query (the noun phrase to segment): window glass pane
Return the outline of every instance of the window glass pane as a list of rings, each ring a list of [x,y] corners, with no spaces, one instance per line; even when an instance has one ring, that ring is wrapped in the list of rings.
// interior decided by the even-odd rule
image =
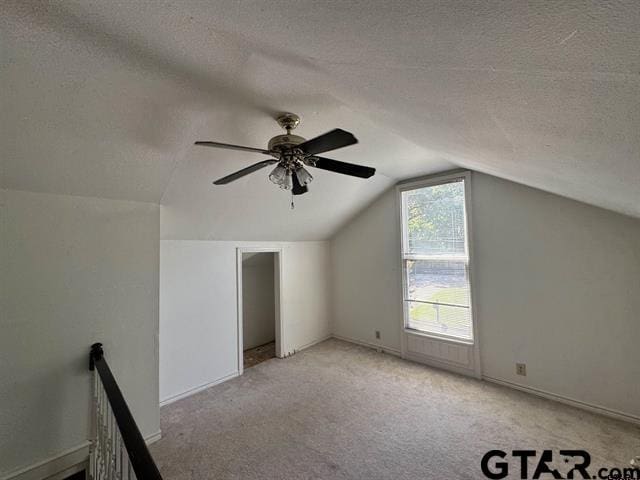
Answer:
[[[407,301],[408,311],[408,328],[424,332],[445,335],[465,339],[472,339],[472,326],[470,310],[469,308],[436,305]]]
[[[464,180],[459,180],[454,182],[411,190],[402,193],[405,223],[405,232],[406,244],[403,249],[405,253],[424,255],[466,255],[465,243]]]
[[[404,295],[406,324],[407,328],[427,333],[469,340],[473,339],[473,328],[468,270],[469,263],[466,241],[465,194],[464,179],[460,178],[454,181],[415,189],[402,192],[403,224],[403,244],[405,287]]]
[[[407,299],[466,306],[470,305],[469,286],[466,261],[432,260],[405,260],[405,265],[407,292]]]

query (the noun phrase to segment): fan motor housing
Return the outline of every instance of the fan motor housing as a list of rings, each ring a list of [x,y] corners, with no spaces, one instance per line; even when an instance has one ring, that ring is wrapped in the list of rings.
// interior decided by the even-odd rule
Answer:
[[[300,136],[292,134],[284,134],[273,137],[268,144],[268,150],[273,150],[278,151],[287,150],[306,141],[306,139]]]

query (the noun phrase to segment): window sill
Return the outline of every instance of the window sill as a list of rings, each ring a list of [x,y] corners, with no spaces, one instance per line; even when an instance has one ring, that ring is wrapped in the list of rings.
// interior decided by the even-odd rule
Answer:
[[[423,332],[405,327],[404,332],[405,334],[417,336],[450,343],[455,344],[469,346],[474,346],[475,344],[474,340],[465,339],[431,333]]]

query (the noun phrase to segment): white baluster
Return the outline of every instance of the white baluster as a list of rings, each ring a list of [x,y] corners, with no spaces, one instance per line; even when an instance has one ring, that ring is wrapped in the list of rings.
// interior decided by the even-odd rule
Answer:
[[[123,458],[124,457],[123,452],[123,440],[120,434],[119,433],[118,439],[119,437],[119,448],[120,468],[120,473],[119,478],[122,480],[124,475]]]
[[[95,412],[97,412],[97,399],[96,395],[97,385],[97,375],[94,369],[93,373],[92,392],[92,400],[93,414],[91,418],[92,425],[91,426],[91,440],[89,462],[89,480],[95,480],[95,444],[96,440],[95,419]]]
[[[103,421],[104,411],[104,407],[103,388],[100,380],[99,404],[98,423],[98,456],[99,478],[101,480],[104,478],[104,466],[103,462],[104,460],[103,456],[104,454],[103,450],[104,440],[104,429]]]
[[[108,402],[106,396],[106,392],[103,384],[101,389],[102,393],[102,399],[101,422],[101,457],[102,479],[108,479],[108,466],[106,462],[107,456],[106,445],[107,447],[107,428]]]
[[[113,427],[113,414],[110,403],[108,403],[107,408],[108,415],[107,420],[107,445],[106,443],[107,451],[107,477],[109,480],[113,480],[113,451],[112,447]]]

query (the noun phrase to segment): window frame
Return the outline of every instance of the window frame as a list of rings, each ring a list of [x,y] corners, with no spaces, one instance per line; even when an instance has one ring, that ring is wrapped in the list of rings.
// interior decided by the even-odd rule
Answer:
[[[472,346],[477,346],[478,340],[477,322],[475,312],[473,270],[473,235],[471,217],[471,171],[457,171],[452,173],[439,174],[399,183],[396,187],[399,214],[400,252],[400,267],[402,287],[401,289],[402,327],[403,334],[414,335],[454,343]],[[410,254],[405,255],[405,247],[408,243],[405,213],[405,207],[402,194],[408,191],[455,182],[463,180],[465,200],[465,235],[466,263],[469,285],[469,311],[471,318],[471,338],[465,338],[434,332],[429,332],[408,328],[409,312],[409,304],[406,265],[405,260]]]

